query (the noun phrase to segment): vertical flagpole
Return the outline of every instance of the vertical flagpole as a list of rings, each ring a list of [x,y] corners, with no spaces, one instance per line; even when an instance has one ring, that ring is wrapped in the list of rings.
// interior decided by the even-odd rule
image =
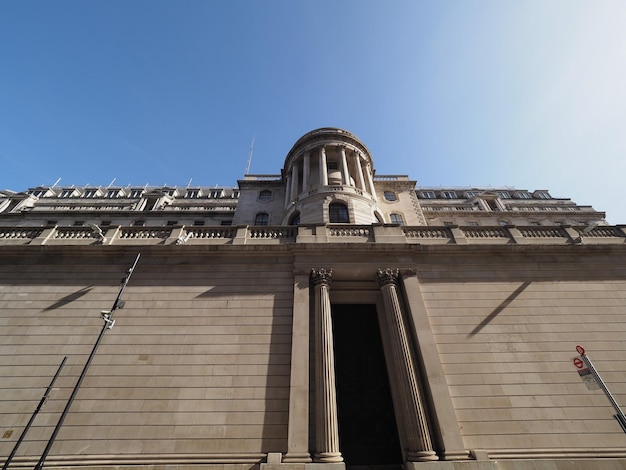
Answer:
[[[132,266],[127,272],[125,278],[122,278],[120,290],[116,298],[110,311],[102,311],[101,315],[104,321],[101,331],[91,352],[68,401],[51,436],[47,445],[42,454],[40,459],[33,470],[41,470],[43,467],[48,454],[80,387],[90,365],[96,353],[98,347],[107,329],[111,329],[116,321],[110,320],[115,310],[123,307],[124,302],[120,299],[132,274],[140,258],[140,254],[138,254]]]

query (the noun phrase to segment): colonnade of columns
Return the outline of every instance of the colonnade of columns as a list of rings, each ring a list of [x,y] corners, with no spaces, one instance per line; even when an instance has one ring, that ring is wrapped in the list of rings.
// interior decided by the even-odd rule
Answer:
[[[408,461],[429,461],[439,459],[433,449],[429,428],[423,391],[411,344],[408,326],[403,312],[402,303],[398,289],[398,270],[382,269],[376,274],[383,298],[386,322],[388,326],[393,359],[394,374],[399,382],[400,415],[404,421],[406,457]],[[340,451],[337,415],[331,306],[329,292],[332,274],[331,270],[322,268],[311,270],[311,279],[314,290],[315,337],[316,407],[316,445],[314,460],[318,462],[335,463],[342,462],[343,458]]]
[[[285,207],[298,197],[300,193],[307,192],[313,189],[313,185],[322,186],[328,186],[329,182],[327,149],[332,146],[322,146],[317,151],[317,166],[313,164],[313,158],[310,150],[305,151],[302,156],[294,160],[286,176],[287,182],[286,186]],[[354,149],[348,157],[345,145],[340,145],[336,148],[338,152],[338,167],[341,177],[341,185],[355,187],[363,192],[375,195],[373,176],[373,170],[370,163],[360,151]],[[318,170],[317,178],[313,178],[312,170],[316,166]],[[299,177],[302,172],[302,178]]]

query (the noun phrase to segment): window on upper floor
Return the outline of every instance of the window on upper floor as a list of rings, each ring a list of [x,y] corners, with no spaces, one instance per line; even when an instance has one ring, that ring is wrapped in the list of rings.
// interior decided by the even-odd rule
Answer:
[[[397,200],[397,196],[395,192],[391,191],[384,191],[383,196],[384,194],[384,198],[386,201],[393,202]]]
[[[511,198],[510,193],[507,191],[498,191],[497,193],[499,197],[503,199],[507,199]]]
[[[265,202],[270,201],[273,199],[273,195],[272,191],[268,190],[261,190],[259,194],[259,201],[261,201]]]
[[[112,189],[107,191],[106,196],[108,198],[115,198],[120,197],[120,192],[122,192],[118,189]]]
[[[240,191],[238,190],[234,190],[232,193],[231,197],[234,199],[235,199],[239,198],[240,194]]]
[[[177,221],[175,220],[170,220],[168,221],[167,222],[167,226],[173,226],[177,224]]]
[[[145,220],[136,220],[133,222],[133,226],[145,226]]]
[[[196,226],[203,226],[205,225],[205,221],[203,220],[194,220],[193,225]]]
[[[474,191],[466,191],[465,193],[465,197],[469,199],[475,197],[478,193]]]
[[[404,223],[402,215],[397,213],[394,213],[390,214],[390,222],[393,224],[403,225]]]
[[[422,198],[427,199],[435,199],[436,197],[436,195],[434,191],[423,191],[420,193]]]
[[[443,225],[447,227],[454,226],[455,224],[451,221],[445,221],[444,220]]]
[[[338,164],[337,162],[329,161],[328,160],[327,165],[328,170],[338,170]]]
[[[506,226],[511,225],[510,222],[510,221],[503,219],[497,221],[500,226]]]
[[[551,199],[551,197],[547,191],[535,191],[533,194],[534,197],[538,199]]]
[[[61,198],[69,198],[74,196],[76,192],[76,190],[74,189],[66,189],[62,191],[60,195]]]
[[[94,198],[99,196],[99,191],[96,189],[89,189],[85,191],[83,197],[86,198]]]
[[[269,214],[265,213],[257,213],[255,217],[254,225],[260,226],[264,226],[269,225]]]
[[[130,197],[133,198],[140,198],[143,194],[144,190],[142,189],[133,189],[132,191],[131,189]]]
[[[200,197],[201,193],[202,192],[198,189],[188,189],[184,197],[187,198],[196,198]]]
[[[44,190],[34,190],[29,192],[30,195],[37,197],[45,197],[48,191],[47,189],[42,189]]]
[[[515,196],[520,199],[530,199],[531,197],[531,195],[526,191],[519,191],[515,193]]]
[[[479,226],[479,223],[476,221],[468,221],[468,226]]]
[[[209,196],[212,199],[217,199],[223,197],[223,190],[221,189],[215,189],[210,191]]]
[[[456,199],[457,197],[457,195],[455,191],[442,191],[442,196],[447,199]]]
[[[296,226],[300,225],[300,213],[298,212],[296,212],[291,218],[289,222],[289,225]]]
[[[329,219],[330,223],[348,223],[350,222],[348,209],[347,206],[342,203],[335,202],[329,205]]]

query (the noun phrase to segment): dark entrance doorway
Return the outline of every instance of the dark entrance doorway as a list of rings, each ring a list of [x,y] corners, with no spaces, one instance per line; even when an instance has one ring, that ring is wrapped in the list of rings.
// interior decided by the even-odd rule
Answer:
[[[387,467],[391,469],[401,468],[402,458],[387,371],[375,305],[334,304],[332,308],[339,431],[340,448],[348,468],[376,466],[376,468]]]

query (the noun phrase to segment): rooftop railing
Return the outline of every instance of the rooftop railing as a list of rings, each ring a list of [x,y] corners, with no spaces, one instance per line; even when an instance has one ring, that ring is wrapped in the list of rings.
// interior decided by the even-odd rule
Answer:
[[[117,226],[103,227],[100,233],[97,227],[0,227],[0,246],[17,245],[212,245],[326,243],[380,243],[438,245],[446,244],[457,245],[501,244],[534,245],[626,244],[626,225],[612,226],[600,226],[593,228],[562,226],[418,226],[329,224],[324,225],[276,226],[218,226],[214,227],[180,226],[155,227],[143,226]]]

